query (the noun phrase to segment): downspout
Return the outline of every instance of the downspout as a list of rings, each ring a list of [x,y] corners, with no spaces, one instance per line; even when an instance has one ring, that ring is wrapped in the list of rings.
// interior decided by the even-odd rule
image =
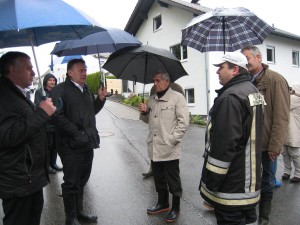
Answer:
[[[207,109],[207,120],[208,118],[210,107],[210,81],[209,64],[209,56],[207,52],[204,53],[205,59],[205,70],[206,86],[206,95],[207,107],[206,105]]]

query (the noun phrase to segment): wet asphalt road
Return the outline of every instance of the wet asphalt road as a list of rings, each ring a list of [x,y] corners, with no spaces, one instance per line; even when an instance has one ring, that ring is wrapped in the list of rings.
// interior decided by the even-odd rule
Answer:
[[[144,179],[141,174],[149,169],[149,161],[146,150],[145,140],[148,130],[147,124],[138,120],[138,113],[116,103],[108,101],[105,108],[97,116],[97,125],[101,138],[100,148],[95,150],[93,169],[90,179],[85,189],[85,210],[98,214],[98,223],[93,224],[106,225],[156,225],[167,224],[164,220],[165,214],[148,216],[145,208],[156,204],[157,197],[152,177]],[[203,208],[198,189],[199,181],[203,162],[202,157],[204,145],[204,128],[190,126],[183,140],[183,156],[180,162],[181,176],[184,191],[181,203],[181,213],[179,219],[173,224],[188,225],[203,225],[216,224],[213,213]],[[275,189],[271,225],[300,225],[300,185],[284,182],[282,188]],[[61,172],[50,176],[51,182],[44,190],[45,202],[41,221],[41,225],[63,225],[65,219],[62,199],[60,186],[64,174]],[[279,157],[277,177],[280,179],[283,169],[282,156]],[[3,216],[2,210],[0,210],[1,225]]]

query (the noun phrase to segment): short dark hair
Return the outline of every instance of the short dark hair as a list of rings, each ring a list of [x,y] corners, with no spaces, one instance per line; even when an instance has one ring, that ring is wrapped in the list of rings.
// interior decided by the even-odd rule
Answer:
[[[78,63],[82,63],[85,64],[85,61],[81,58],[77,59],[73,59],[69,61],[68,62],[67,67],[67,71],[66,76],[68,77],[69,76],[68,73],[69,70],[72,69],[73,66]]]
[[[71,69],[72,69],[73,66],[78,63],[82,63],[85,64],[85,61],[82,59],[73,59],[69,61],[68,62],[67,67],[67,71]]]
[[[9,73],[9,68],[10,66],[15,65],[18,58],[26,58],[30,59],[30,58],[26,53],[15,51],[11,51],[2,55],[0,59],[0,72],[1,76],[7,76]]]
[[[244,68],[235,64],[229,62],[225,62],[228,64],[228,68],[231,69],[232,69],[236,66],[240,67],[239,68],[239,74],[249,73],[248,72],[245,68]]]

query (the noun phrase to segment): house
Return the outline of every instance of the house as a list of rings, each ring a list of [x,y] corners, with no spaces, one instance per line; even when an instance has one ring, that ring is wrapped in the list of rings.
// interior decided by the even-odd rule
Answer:
[[[216,96],[215,90],[221,88],[216,72],[217,68],[212,65],[216,58],[222,56],[223,52],[212,52],[202,53],[189,47],[181,46],[181,31],[194,17],[209,11],[212,9],[200,5],[197,1],[188,2],[181,0],[139,0],[124,30],[132,34],[144,44],[148,44],[159,48],[163,48],[171,51],[178,57],[189,75],[179,78],[176,82],[184,88],[186,97],[191,114],[196,115],[207,115],[208,111],[213,104],[213,100]],[[299,52],[300,50],[300,36],[289,33],[279,29],[274,30],[259,47],[263,55],[263,59],[271,68],[280,73],[286,78],[289,83],[300,82]],[[143,92],[143,84],[138,84],[134,91],[139,94]],[[146,92],[150,91],[151,85],[145,86]]]

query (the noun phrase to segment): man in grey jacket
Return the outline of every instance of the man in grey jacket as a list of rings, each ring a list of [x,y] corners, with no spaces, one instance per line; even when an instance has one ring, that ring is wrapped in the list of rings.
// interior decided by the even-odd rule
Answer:
[[[141,113],[148,119],[149,127],[149,134],[147,138],[148,150],[148,154],[151,160],[156,190],[158,193],[158,203],[153,207],[147,209],[147,214],[157,214],[162,212],[169,211],[166,217],[166,222],[172,222],[177,219],[180,209],[180,198],[182,194],[179,165],[179,160],[181,157],[181,140],[184,135],[189,123],[189,113],[185,99],[183,95],[175,91],[170,88],[170,79],[169,74],[160,71],[152,76],[156,93],[156,94],[150,96],[148,104],[141,103],[140,108]],[[169,190],[173,196],[172,209],[169,208]]]

